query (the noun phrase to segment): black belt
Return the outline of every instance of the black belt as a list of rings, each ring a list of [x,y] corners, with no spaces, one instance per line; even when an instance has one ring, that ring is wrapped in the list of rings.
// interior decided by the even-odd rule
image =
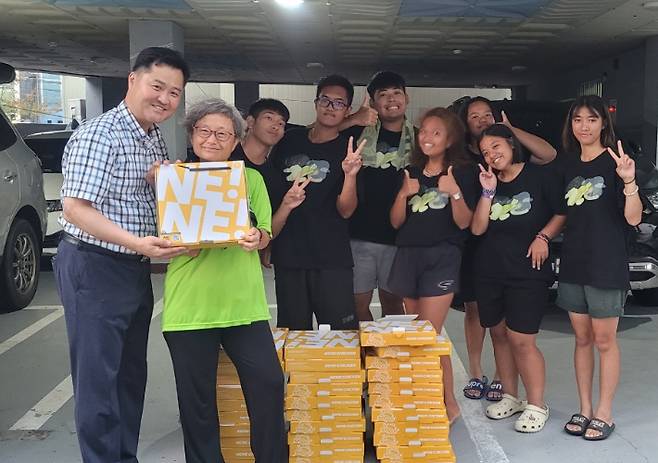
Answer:
[[[79,250],[92,252],[116,258],[126,260],[137,262],[149,262],[149,258],[145,256],[137,254],[128,254],[114,251],[89,243],[83,241],[67,233],[62,233],[62,240],[75,246]]]

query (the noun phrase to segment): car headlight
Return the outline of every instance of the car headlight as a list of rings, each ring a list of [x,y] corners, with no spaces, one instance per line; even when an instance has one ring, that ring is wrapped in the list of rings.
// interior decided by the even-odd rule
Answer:
[[[59,200],[47,200],[47,212],[49,213],[53,212],[62,211],[63,209],[61,200],[57,199]]]

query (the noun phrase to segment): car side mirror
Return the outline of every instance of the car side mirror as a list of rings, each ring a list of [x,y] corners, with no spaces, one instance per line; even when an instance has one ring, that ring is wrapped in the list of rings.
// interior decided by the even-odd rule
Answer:
[[[4,63],[0,63],[0,84],[10,83],[14,81],[16,76],[15,69],[11,65]]]

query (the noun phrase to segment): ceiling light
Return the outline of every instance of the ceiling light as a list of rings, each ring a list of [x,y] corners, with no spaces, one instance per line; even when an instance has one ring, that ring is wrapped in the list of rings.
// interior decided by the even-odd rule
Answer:
[[[462,54],[463,50],[459,49],[453,49],[452,52],[455,56],[456,55]]]
[[[322,63],[318,62],[308,62],[306,65],[307,68],[322,68],[324,67]]]
[[[277,3],[282,6],[288,8],[293,8],[297,7],[303,3],[303,0],[276,0]]]
[[[525,71],[527,70],[527,66],[523,65],[513,65],[511,68],[512,71],[517,72]]]
[[[650,1],[643,3],[643,5],[642,6],[647,9],[654,10],[654,9],[658,9],[658,1]]]

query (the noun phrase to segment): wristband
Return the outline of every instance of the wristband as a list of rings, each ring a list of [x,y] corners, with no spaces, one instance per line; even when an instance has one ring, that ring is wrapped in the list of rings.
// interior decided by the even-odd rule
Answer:
[[[636,179],[634,176],[633,179],[628,182],[624,181],[623,183],[626,185],[630,184],[636,181]]]
[[[483,187],[482,192],[482,197],[489,199],[493,199],[495,195],[496,191],[495,189],[484,189]]]

